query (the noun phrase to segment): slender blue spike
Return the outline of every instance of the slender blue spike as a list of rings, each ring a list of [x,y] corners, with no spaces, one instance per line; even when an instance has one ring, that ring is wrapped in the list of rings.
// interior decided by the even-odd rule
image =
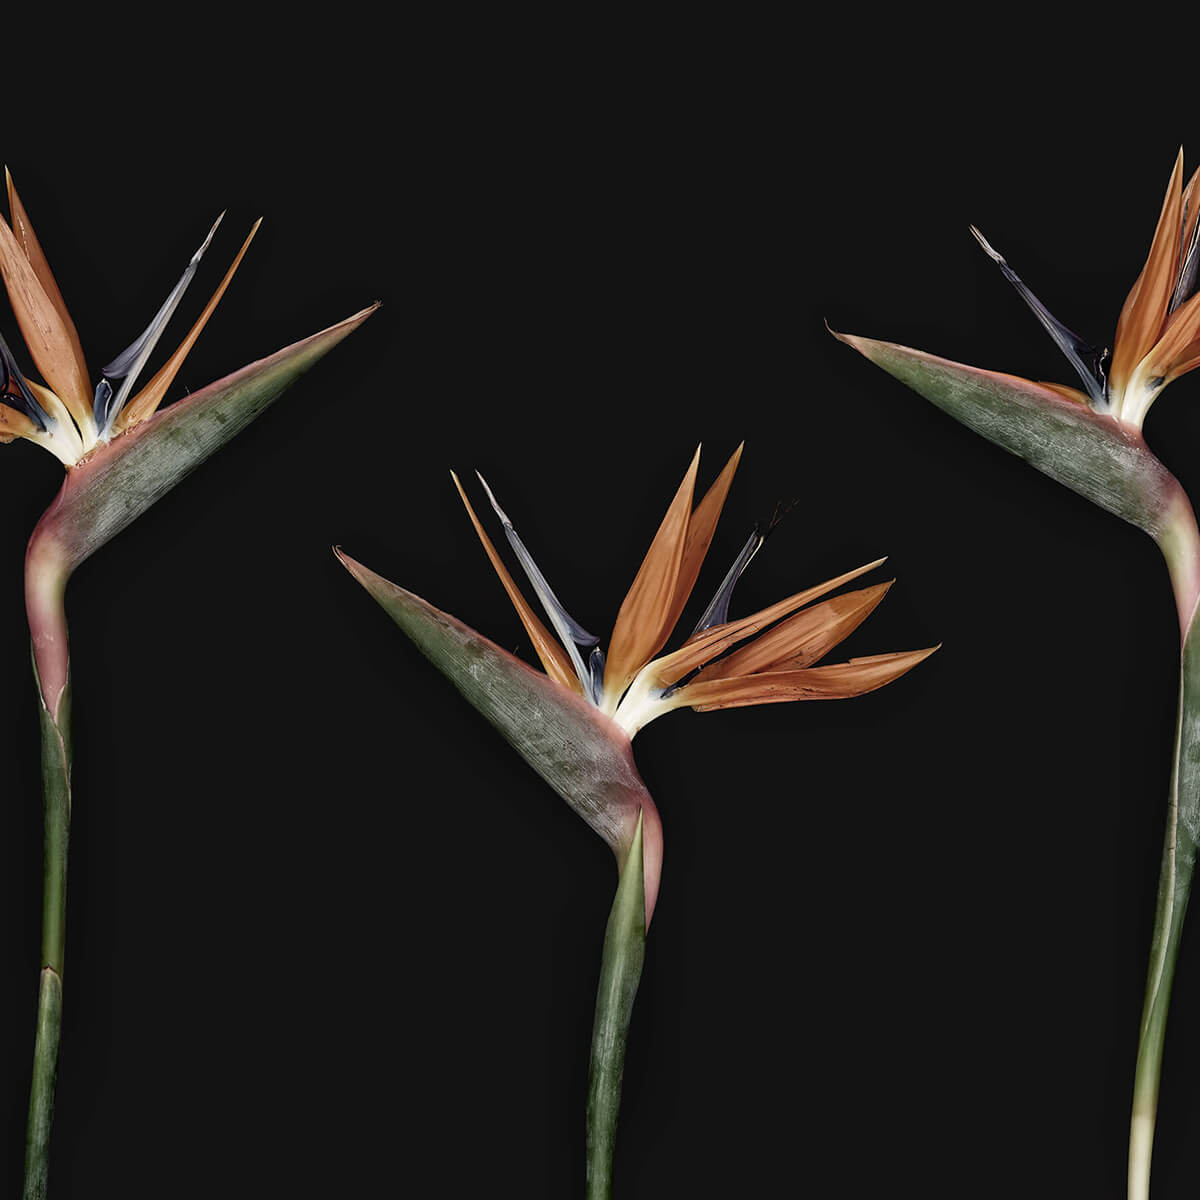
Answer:
[[[710,628],[727,622],[729,605],[735,585],[777,522],[773,518],[773,523],[764,531],[756,527],[748,539],[692,632],[691,637]]]
[[[95,416],[102,432],[106,432],[121,410],[141,371],[196,273],[200,261],[210,244],[224,214],[223,212],[213,224],[204,241],[192,257],[181,277],[148,326],[134,342],[102,369],[103,376],[109,381],[122,380],[115,398],[106,398],[106,418],[101,422],[98,410]],[[97,403],[100,396],[97,387]]]
[[[602,649],[597,645],[591,651],[588,662],[589,673],[591,681],[591,692],[594,703],[600,705],[603,692],[603,681],[606,658]]]
[[[52,421],[33,394],[16,363],[4,338],[0,334],[0,395],[3,401],[24,414],[38,427],[39,432],[46,432]],[[9,391],[10,386],[16,386],[16,393]]]
[[[483,476],[477,471],[477,475],[497,516],[501,521],[506,536],[542,606],[570,657],[578,677],[586,692],[591,691],[591,676],[583,661],[579,651],[598,645],[599,639],[586,631],[567,613],[529,553]]]
[[[482,485],[511,545],[536,592],[546,608],[548,615],[557,616],[573,641],[580,646],[589,647],[598,645],[599,638],[589,633],[567,613],[519,537],[509,517],[500,506],[493,492],[482,475],[476,471]]]
[[[1094,409],[1107,411],[1107,385],[1104,367],[1107,350],[1097,348],[1074,333],[1053,316],[1021,280],[1004,259],[988,242],[981,232],[973,225],[969,228],[984,251],[997,265],[1006,278],[1032,311],[1071,364],[1083,383]]]

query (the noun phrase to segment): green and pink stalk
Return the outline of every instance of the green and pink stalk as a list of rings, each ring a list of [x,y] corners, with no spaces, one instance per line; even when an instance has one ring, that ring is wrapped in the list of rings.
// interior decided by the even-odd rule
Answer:
[[[834,333],[840,339],[956,419],[1108,511],[1146,531],[1158,545],[1168,566],[1181,632],[1181,676],[1179,712],[1156,914],[1135,1074],[1130,1140],[1128,1200],[1148,1200],[1152,1145],[1170,992],[1200,841],[1200,634],[1200,537],[1192,505],[1178,481],[1146,446],[1139,428],[1046,386],[1014,376],[986,371],[891,343]]]
[[[45,857],[42,960],[31,1099],[27,1131],[24,1200],[43,1200],[47,1193],[48,1156],[61,1021],[67,856],[71,807],[70,658],[64,601],[67,582],[76,568],[260,414],[305,371],[371,315],[376,306],[248,366],[186,397],[104,444],[69,469],[61,490],[32,533],[26,557],[25,591],[40,712],[45,813]]]

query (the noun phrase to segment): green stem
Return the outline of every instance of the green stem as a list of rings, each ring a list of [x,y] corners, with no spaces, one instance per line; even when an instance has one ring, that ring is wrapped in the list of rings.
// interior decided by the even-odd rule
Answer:
[[[66,624],[62,604],[63,582],[56,570],[36,569],[27,572],[27,591],[34,634],[33,669],[38,691],[45,818],[42,962],[26,1146],[23,1200],[43,1200],[47,1196],[50,1139],[61,1028],[68,844],[71,809],[71,765],[70,688],[66,665]],[[46,666],[62,666],[62,682],[50,698],[45,682]]]
[[[587,1200],[609,1200],[612,1194],[612,1169],[628,1027],[643,965],[645,936],[645,902],[642,845],[642,820],[640,816],[622,871],[606,930],[593,1029],[587,1114]]]
[[[1180,615],[1182,634],[1180,697],[1164,845],[1135,1075],[1130,1134],[1128,1177],[1128,1200],[1148,1200],[1154,1130],[1170,995],[1200,839],[1200,639],[1197,635],[1197,598],[1200,593],[1200,538],[1190,504],[1184,498],[1160,541],[1169,568]]]

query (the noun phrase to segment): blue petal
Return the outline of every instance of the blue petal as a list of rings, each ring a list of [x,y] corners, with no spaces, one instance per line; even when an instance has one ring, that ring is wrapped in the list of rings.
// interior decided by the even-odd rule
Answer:
[[[591,651],[588,662],[591,685],[591,693],[594,703],[600,704],[603,691],[603,682],[606,659],[603,652],[597,644]]]
[[[981,232],[972,225],[970,230],[984,251],[996,264],[1053,339],[1080,377],[1095,409],[1106,412],[1108,405],[1106,379],[1103,364],[1108,350],[1098,349],[1074,333],[1053,316],[1021,280],[1004,259],[988,242]]]
[[[101,433],[106,432],[123,407],[133,386],[194,276],[200,261],[208,247],[223,217],[223,212],[216,220],[199,249],[195,252],[183,274],[149,325],[133,343],[101,370],[107,380],[123,380],[114,400],[110,393],[105,398],[105,412],[101,413],[101,390],[98,385],[94,405],[94,414]]]

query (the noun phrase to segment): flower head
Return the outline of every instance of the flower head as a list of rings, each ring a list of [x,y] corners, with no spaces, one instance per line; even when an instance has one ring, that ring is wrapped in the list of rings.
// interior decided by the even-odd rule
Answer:
[[[1052,316],[977,228],[971,225],[971,232],[1032,310],[1075,369],[1085,391],[1059,384],[1041,384],[1139,430],[1151,405],[1167,384],[1200,365],[1200,246],[1200,169],[1183,187],[1183,149],[1179,149],[1146,262],[1128,294],[1119,315],[1111,354],[1084,340]]]
[[[1200,170],[1182,186],[1182,150],[1176,160],[1146,263],[1126,298],[1118,320],[1112,354],[1085,341],[1052,316],[978,230],[971,229],[983,248],[1001,269],[1072,364],[1085,390],[977,368],[893,343],[838,333],[833,334],[964,424],[1100,506],[1148,532],[1162,549],[1172,576],[1182,626],[1186,630],[1200,602],[1200,563],[1190,547],[1196,520],[1180,484],[1146,445],[1141,426],[1152,403],[1167,384],[1200,364]]]
[[[191,258],[176,285],[140,335],[102,369],[93,387],[78,334],[10,175],[5,170],[12,226],[0,219],[0,272],[28,352],[45,383],[36,383],[26,377],[8,345],[0,338],[0,442],[22,436],[48,450],[69,468],[97,448],[152,416],[229,284],[261,222],[255,222],[236,257],[191,330],[165,364],[142,389],[133,391],[142,371],[191,282],[224,214],[219,216]]]
[[[740,445],[698,504],[693,503],[700,452],[698,448],[619,611],[605,655],[596,639],[570,617],[543,576],[483,477],[479,477],[510,544],[558,637],[550,635],[519,591],[478,518],[456,474],[453,479],[482,544],[515,607],[547,674],[609,715],[631,736],[655,718],[681,706],[705,710],[790,700],[851,697],[885,685],[932,653],[932,649],[872,656],[833,666],[814,665],[861,623],[884,597],[891,582],[834,597],[816,605],[813,601],[878,566],[883,558],[797,593],[751,616],[730,621],[728,611],[734,587],[778,520],[752,531],[689,637],[676,650],[662,654],[697,580],[742,453]]]

